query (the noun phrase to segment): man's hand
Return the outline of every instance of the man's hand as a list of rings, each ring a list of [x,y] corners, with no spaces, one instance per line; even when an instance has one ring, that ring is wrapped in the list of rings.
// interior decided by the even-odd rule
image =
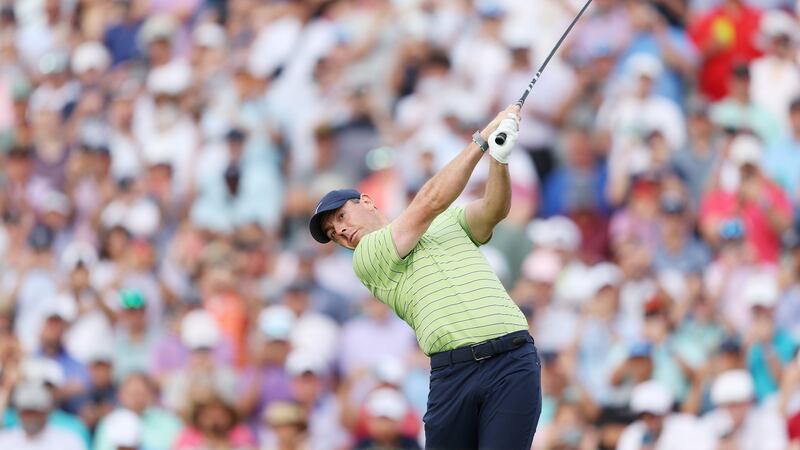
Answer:
[[[498,127],[490,136],[489,140],[490,154],[494,159],[503,164],[507,164],[510,155],[516,143],[519,131],[519,122],[520,118],[517,113],[508,113],[505,119],[501,121]],[[501,133],[505,133],[506,139],[502,145],[496,144],[496,137]]]

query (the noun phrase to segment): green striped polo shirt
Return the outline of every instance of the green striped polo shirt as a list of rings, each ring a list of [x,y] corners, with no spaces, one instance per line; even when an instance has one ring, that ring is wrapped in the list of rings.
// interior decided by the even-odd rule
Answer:
[[[414,329],[421,349],[428,355],[480,342],[516,331],[528,329],[526,318],[510,297],[478,248],[480,244],[471,235],[466,219],[465,208],[451,207],[437,217],[412,251],[404,259],[399,257],[391,236],[391,224],[364,236],[355,250],[353,262],[355,273],[374,296],[387,305]]]

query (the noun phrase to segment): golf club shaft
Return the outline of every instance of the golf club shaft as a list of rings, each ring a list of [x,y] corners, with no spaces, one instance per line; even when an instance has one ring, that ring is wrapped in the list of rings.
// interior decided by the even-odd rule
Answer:
[[[516,104],[521,108],[524,104],[529,94],[540,77],[549,62],[565,39],[587,8],[591,4],[592,0],[587,0],[586,2],[555,45],[536,73],[525,91]],[[496,144],[503,145],[507,137],[505,133],[499,133],[495,139]]]

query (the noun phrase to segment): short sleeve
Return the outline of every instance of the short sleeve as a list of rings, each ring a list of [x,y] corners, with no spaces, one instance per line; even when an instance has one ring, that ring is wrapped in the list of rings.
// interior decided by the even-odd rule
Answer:
[[[356,274],[365,286],[377,297],[376,291],[390,290],[396,286],[404,272],[406,262],[398,254],[392,238],[391,224],[363,237],[361,241],[355,250],[353,258],[353,267]]]
[[[489,238],[482,242],[476,239],[473,234],[467,221],[466,214],[466,207],[463,206],[459,207],[453,207],[448,210],[447,213],[452,215],[456,220],[460,226],[465,232],[471,241],[477,246],[481,246],[485,244],[490,241],[492,236],[490,234]]]

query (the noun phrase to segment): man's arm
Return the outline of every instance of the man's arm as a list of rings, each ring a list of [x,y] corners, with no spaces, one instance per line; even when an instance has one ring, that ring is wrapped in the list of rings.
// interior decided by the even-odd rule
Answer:
[[[483,197],[472,202],[466,207],[466,219],[473,237],[480,243],[488,241],[492,234],[494,227],[508,215],[511,202],[511,186],[508,165],[492,159],[490,163],[490,172]]]
[[[452,160],[440,171],[424,184],[409,206],[392,224],[392,238],[399,257],[403,258],[411,252],[434,219],[448,208],[461,194],[483,153],[475,143],[471,143]],[[488,139],[503,119],[507,118],[509,113],[517,114],[519,108],[515,104],[500,113],[494,119],[481,133],[484,139]]]

